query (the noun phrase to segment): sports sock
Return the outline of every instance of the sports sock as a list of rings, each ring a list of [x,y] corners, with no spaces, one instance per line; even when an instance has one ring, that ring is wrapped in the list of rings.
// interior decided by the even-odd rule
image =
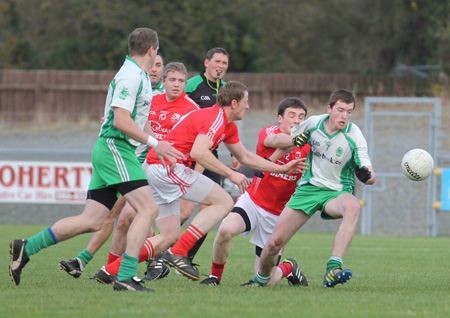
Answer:
[[[212,262],[211,275],[217,277],[218,280],[221,281],[222,276],[224,269],[225,263],[215,263],[214,261]]]
[[[84,266],[86,265],[93,259],[94,255],[90,253],[87,249],[85,249],[76,257],[79,258],[81,260]]]
[[[265,276],[263,275],[258,271],[256,276],[254,280],[256,282],[260,284],[260,285],[267,286],[268,283],[271,277],[271,276],[270,272],[269,275]]]
[[[125,280],[130,279],[137,275],[138,258],[136,257],[128,256],[127,254],[123,254],[123,259],[121,263],[117,278],[119,280]]]
[[[197,228],[193,225],[190,225],[188,229],[180,238],[176,244],[172,246],[171,250],[173,254],[185,256],[189,255],[188,254],[188,252],[195,244],[204,234]]]
[[[58,243],[58,242],[50,226],[42,231],[35,235],[31,237],[27,240],[27,244],[25,246],[25,252],[26,252],[28,256],[30,256],[37,253],[43,249],[55,244]]]
[[[343,258],[338,256],[331,255],[329,259],[327,264],[326,271],[327,272],[331,269],[335,267],[341,267],[343,264]]]
[[[150,241],[147,238],[144,245],[138,258],[138,263],[144,262],[145,261],[153,257],[154,248]],[[118,257],[116,260],[106,265],[105,268],[108,273],[112,275],[118,275],[121,265],[123,261],[123,257]]]
[[[291,262],[287,260],[285,260],[282,264],[278,265],[282,272],[282,277],[286,277],[287,276],[292,272],[293,268],[293,266]]]
[[[108,266],[110,264],[122,256],[120,255],[118,255],[111,252],[109,252],[107,263]]]

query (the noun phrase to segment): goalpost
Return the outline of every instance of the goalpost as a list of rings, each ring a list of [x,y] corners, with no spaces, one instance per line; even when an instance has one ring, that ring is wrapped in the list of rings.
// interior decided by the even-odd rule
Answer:
[[[369,151],[377,178],[375,185],[371,186],[364,186],[362,190],[362,197],[365,203],[361,216],[361,234],[368,235],[420,235],[437,236],[436,211],[432,206],[438,195],[437,184],[437,177],[433,174],[426,180],[418,182],[411,181],[404,176],[401,170],[401,161],[404,154],[409,150],[415,148],[422,148],[429,152],[434,159],[436,168],[440,164],[439,157],[439,135],[441,119],[441,98],[394,97],[364,97],[364,124],[365,136],[368,143]]]

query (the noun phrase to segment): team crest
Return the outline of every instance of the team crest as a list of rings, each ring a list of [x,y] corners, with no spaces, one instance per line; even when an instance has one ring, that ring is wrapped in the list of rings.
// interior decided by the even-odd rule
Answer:
[[[128,88],[126,88],[124,87],[120,93],[119,96],[120,99],[125,100],[127,97],[129,93]]]
[[[173,123],[177,123],[180,119],[180,114],[176,113],[174,113],[171,119]]]
[[[193,175],[193,170],[190,168],[186,168],[184,171],[185,174],[188,175]]]
[[[343,153],[343,149],[342,147],[338,147],[336,151],[336,155],[337,157],[341,157]]]

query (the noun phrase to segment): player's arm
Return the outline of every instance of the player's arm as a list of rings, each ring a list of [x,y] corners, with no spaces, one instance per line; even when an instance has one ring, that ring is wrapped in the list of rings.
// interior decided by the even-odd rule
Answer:
[[[192,159],[196,161],[197,165],[199,164],[204,167],[204,168],[222,175],[228,178],[239,187],[241,193],[244,193],[250,182],[246,176],[236,171],[234,171],[228,167],[216,158],[209,149],[213,146],[212,140],[206,135],[201,134],[196,137],[190,153]]]
[[[293,143],[293,140],[295,136],[291,136],[283,133],[277,133],[279,134],[271,135],[267,136],[264,141],[264,146],[268,147],[269,148],[274,148],[285,149],[287,153],[288,152],[292,151],[295,147]]]
[[[245,148],[241,142],[233,144],[229,144],[225,143],[229,151],[244,165],[250,168],[258,170],[278,173],[282,173],[289,174],[295,171],[300,172],[304,172],[304,170],[307,170],[308,164],[305,163],[305,158],[290,161],[290,162],[284,165],[278,165],[259,156],[249,151]]]
[[[131,112],[123,108],[117,107],[113,107],[114,113],[114,126],[126,135],[131,138],[141,143],[146,144],[155,149],[156,153],[166,158],[172,162],[177,161],[174,159],[181,159],[183,156],[183,154],[172,146],[169,142],[163,141],[158,142],[154,137],[150,135],[139,127],[130,116]]]

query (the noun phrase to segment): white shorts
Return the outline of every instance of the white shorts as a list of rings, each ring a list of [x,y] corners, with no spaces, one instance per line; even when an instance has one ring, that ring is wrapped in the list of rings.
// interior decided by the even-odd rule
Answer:
[[[156,219],[160,219],[172,215],[180,215],[179,198],[199,203],[203,202],[206,197],[209,193],[214,185],[213,181],[207,177],[181,164],[177,164],[173,172],[170,172],[169,167],[167,168],[160,164],[149,164],[145,162],[143,166],[145,172],[154,198],[159,207],[159,213]]]
[[[272,234],[275,225],[279,217],[279,216],[273,214],[268,212],[253,202],[247,191],[239,197],[235,207],[239,207],[245,211],[250,221],[250,231],[243,232],[242,234],[244,237],[248,236],[249,232],[252,231],[254,232],[250,238],[250,242],[255,245],[263,249]],[[282,255],[284,249],[280,250],[280,255]]]

